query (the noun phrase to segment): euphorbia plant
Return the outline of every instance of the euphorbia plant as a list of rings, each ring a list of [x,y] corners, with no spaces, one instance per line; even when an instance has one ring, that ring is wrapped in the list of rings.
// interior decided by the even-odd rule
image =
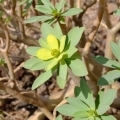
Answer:
[[[98,95],[95,101],[92,93],[88,86],[83,78],[82,78],[80,83],[80,87],[76,86],[74,91],[75,95],[75,99],[74,97],[69,97],[66,99],[68,103],[60,106],[57,108],[58,112],[62,114],[62,115],[74,117],[73,118],[72,120],[117,120],[113,116],[105,114],[105,112],[109,109],[110,105],[113,101],[116,94],[116,90],[114,89],[110,89],[105,92],[105,94],[103,90],[99,91]],[[62,120],[62,118],[60,116],[56,119],[58,120]]]
[[[35,6],[35,9],[40,12],[44,14],[46,14],[41,16],[36,16],[32,17],[29,19],[25,21],[25,23],[29,23],[33,22],[42,21],[48,22],[50,24],[55,23],[53,22],[59,21],[61,23],[65,23],[65,18],[63,17],[68,16],[70,16],[75,15],[83,11],[82,9],[78,8],[72,8],[65,11],[62,11],[63,8],[65,4],[66,0],[60,0],[60,2],[55,4],[55,6],[48,0],[41,0],[41,2],[45,5],[39,5],[39,4]]]
[[[87,71],[85,66],[83,62],[80,59],[80,55],[77,50],[76,46],[78,43],[85,28],[84,27],[78,28],[80,27],[76,27],[69,31],[67,35],[63,35],[63,34],[60,27],[58,23],[55,24],[54,29],[48,24],[47,23],[43,23],[41,27],[43,38],[40,38],[39,41],[41,47],[29,47],[25,50],[31,55],[34,56],[34,57],[25,62],[24,67],[33,70],[39,70],[43,69],[46,71],[40,75],[35,81],[32,87],[33,90],[49,79],[53,74],[56,69],[57,71],[57,82],[60,87],[60,88],[64,88],[65,85],[67,80],[68,72],[67,73],[68,66],[76,76],[83,76],[87,75]]]

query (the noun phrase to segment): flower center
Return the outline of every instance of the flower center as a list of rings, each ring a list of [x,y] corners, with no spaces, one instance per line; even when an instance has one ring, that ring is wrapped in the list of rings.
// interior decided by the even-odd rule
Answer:
[[[58,57],[60,53],[59,50],[55,49],[54,48],[51,52],[51,55],[55,57]]]

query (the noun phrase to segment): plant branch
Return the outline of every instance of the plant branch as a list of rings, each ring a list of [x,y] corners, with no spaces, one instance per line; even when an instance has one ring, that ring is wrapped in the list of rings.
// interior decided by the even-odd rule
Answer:
[[[96,21],[95,20],[94,24],[92,28],[92,30],[89,36],[88,35],[88,39],[85,45],[83,52],[83,56],[86,56],[89,52],[91,45],[93,41],[98,29],[103,16],[104,11],[105,3],[106,0],[100,0],[99,3],[98,15]]]

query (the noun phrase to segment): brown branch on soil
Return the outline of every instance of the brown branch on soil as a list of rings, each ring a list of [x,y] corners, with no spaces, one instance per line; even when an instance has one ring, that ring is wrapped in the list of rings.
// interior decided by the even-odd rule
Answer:
[[[89,52],[91,45],[93,41],[98,29],[103,16],[105,5],[106,0],[100,0],[99,3],[98,15],[96,21],[95,21],[93,26],[92,29],[92,30],[89,36],[88,37],[87,41],[83,50],[83,56],[86,56]]]
[[[8,56],[8,49],[10,45],[10,39],[8,31],[6,26],[4,25],[3,24],[0,20],[0,25],[1,25],[4,31],[6,42],[5,40],[6,43],[3,47],[2,45],[0,49],[4,56],[5,60],[6,61],[9,72],[10,79],[13,80],[15,79],[13,71],[12,65],[10,61],[10,58]],[[3,39],[2,38],[2,40],[3,40]]]
[[[107,58],[109,58],[113,59],[113,55],[111,50],[110,43],[111,41],[115,41],[115,35],[113,35],[112,30],[111,32],[112,26],[109,16],[107,4],[106,4],[104,13],[103,18],[104,21],[107,27],[107,36],[105,48],[105,53],[104,51],[105,55],[103,55]],[[102,73],[103,74],[104,74],[110,71],[111,69],[112,68],[104,67]],[[101,87],[106,89],[105,90],[109,89],[113,86],[110,85],[108,85],[106,86]]]
[[[8,93],[8,94],[13,96],[18,99],[28,103],[31,104],[32,104],[38,107],[50,120],[53,120],[53,116],[49,111],[44,104],[40,99],[39,96],[36,95],[31,93],[27,94],[23,94],[16,90],[10,88],[6,86],[2,83],[0,81],[0,89]]]

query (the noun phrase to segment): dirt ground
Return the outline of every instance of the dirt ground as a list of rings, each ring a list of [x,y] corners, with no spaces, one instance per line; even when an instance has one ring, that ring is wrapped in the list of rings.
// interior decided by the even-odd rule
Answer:
[[[0,99],[3,101],[1,105],[0,103],[0,110],[2,114],[3,112],[3,118],[0,120],[27,120],[37,109],[38,108],[34,106],[23,102],[19,100],[14,98],[14,96],[8,96],[7,94],[0,90],[0,96],[4,94],[7,97],[1,98]],[[17,82],[18,82],[19,86],[22,90],[30,91],[31,89],[31,87],[35,79],[39,74],[41,72],[36,71],[32,71],[22,68],[15,74]],[[9,52],[12,63],[14,69],[20,64],[29,58],[29,56],[25,51],[26,45],[20,43],[16,43],[11,41],[11,44]],[[104,51],[107,34],[107,33],[103,20],[96,35],[93,45],[92,43],[91,51],[93,54],[94,55],[104,55]],[[56,80],[53,76],[51,79],[46,82],[34,91],[35,92],[39,95],[47,96],[53,93],[57,92],[61,90],[56,83]],[[96,4],[89,9],[88,9],[83,18],[83,23],[86,28],[85,33],[86,37],[89,35],[91,28],[93,24],[94,19],[95,19],[97,14],[98,4]],[[114,0],[110,0],[108,3],[110,18],[113,25],[119,21],[120,17],[113,15],[113,13],[117,8],[116,4],[114,4]],[[0,67],[0,77],[4,77],[5,75],[4,68],[2,67]],[[117,41],[120,35],[118,32],[117,39]],[[2,56],[1,52],[0,54],[0,58]],[[47,120],[47,119],[48,118],[44,119]],[[2,115],[1,116],[2,118]]]

